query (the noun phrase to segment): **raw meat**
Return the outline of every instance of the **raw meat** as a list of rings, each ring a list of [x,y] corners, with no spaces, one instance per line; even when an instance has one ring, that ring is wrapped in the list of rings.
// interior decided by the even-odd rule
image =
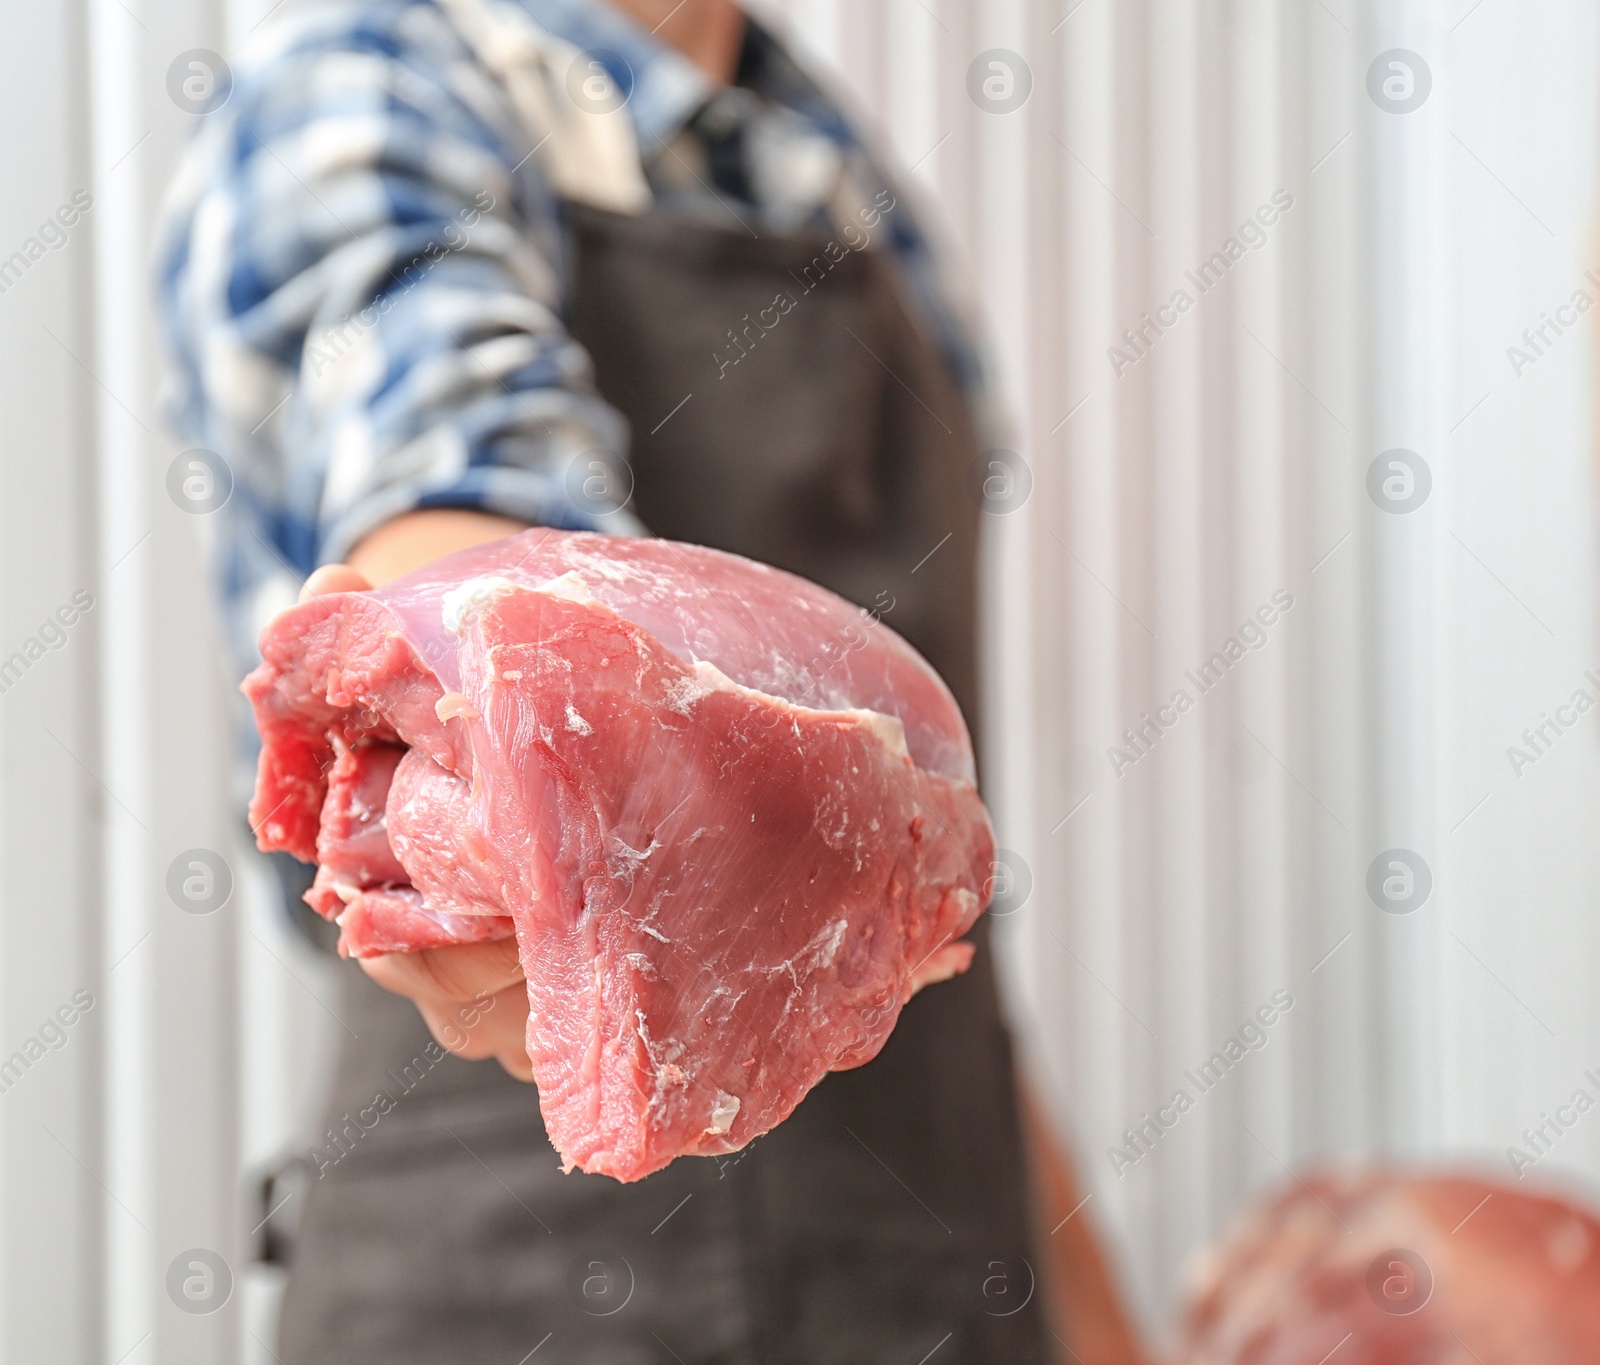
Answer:
[[[320,863],[308,902],[341,925],[341,950],[360,956],[516,935],[531,1002],[526,1042],[550,1138],[570,1166],[636,1180],[683,1154],[732,1152],[782,1120],[827,1071],[861,1065],[880,1050],[910,992],[914,969],[970,928],[988,898],[993,846],[965,726],[949,691],[915,651],[870,616],[813,584],[728,554],[657,540],[535,531],[444,560],[381,590],[316,598],[282,614],[262,636],[263,664],[245,682],[264,742],[251,820],[261,845]],[[970,961],[970,946],[951,945],[957,968]]]
[[[1600,1360],[1600,1224],[1591,1213],[1562,1197],[1469,1178],[1428,1177],[1392,1173],[1344,1174],[1311,1175],[1268,1204],[1246,1214],[1204,1259],[1193,1281],[1176,1361],[1180,1365],[1431,1365],[1591,1365]]]

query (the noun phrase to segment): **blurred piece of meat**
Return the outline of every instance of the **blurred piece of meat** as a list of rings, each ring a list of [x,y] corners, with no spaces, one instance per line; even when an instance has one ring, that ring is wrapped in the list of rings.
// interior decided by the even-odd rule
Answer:
[[[1496,1365],[1596,1365],[1600,1360],[1600,1224],[1591,1213],[1561,1197],[1474,1179],[1383,1173],[1317,1173],[1239,1218],[1194,1269],[1174,1360],[1180,1365]]]

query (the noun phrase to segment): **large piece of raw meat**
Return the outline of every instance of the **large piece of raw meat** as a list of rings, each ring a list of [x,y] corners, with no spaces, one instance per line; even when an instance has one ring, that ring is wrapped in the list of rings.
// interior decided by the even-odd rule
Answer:
[[[283,613],[262,636],[263,664],[245,682],[264,742],[251,818],[259,843],[320,864],[308,901],[341,926],[341,949],[357,957],[515,935],[530,994],[527,1045],[548,1132],[566,1162],[630,1181],[684,1154],[730,1152],[781,1121],[826,1072],[870,1061],[893,1028],[917,967],[971,927],[987,898],[993,846],[965,724],[948,690],[916,652],[874,618],[811,583],[728,554],[669,542],[539,530],[454,556],[380,590],[319,597]]]
[[[1563,1197],[1476,1179],[1380,1173],[1310,1175],[1273,1201],[1244,1215],[1200,1264],[1191,1289],[1175,1365],[1558,1365],[1596,1365],[1600,1360],[1600,1224],[1591,1213]]]

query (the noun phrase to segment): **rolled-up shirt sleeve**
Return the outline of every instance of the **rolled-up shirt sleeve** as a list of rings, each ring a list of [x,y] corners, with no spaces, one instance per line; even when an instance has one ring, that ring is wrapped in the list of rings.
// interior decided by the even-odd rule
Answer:
[[[560,206],[538,168],[534,134],[520,126],[504,90],[469,55],[436,7],[405,0],[307,6],[239,69],[227,104],[204,115],[173,187],[160,262],[160,305],[174,362],[168,412],[187,439],[223,457],[251,535],[296,574],[341,557],[369,530],[404,511],[436,506],[473,508],[539,524],[616,532],[637,529],[626,512],[588,494],[594,469],[625,457],[627,425],[595,392],[589,358],[562,325],[567,267]]]

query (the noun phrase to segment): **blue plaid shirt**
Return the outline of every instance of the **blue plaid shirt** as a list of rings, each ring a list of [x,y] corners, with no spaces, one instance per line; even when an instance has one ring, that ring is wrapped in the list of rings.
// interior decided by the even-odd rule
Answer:
[[[159,265],[160,304],[174,361],[168,411],[186,441],[220,455],[234,481],[216,547],[229,632],[241,663],[254,661],[258,632],[318,563],[341,559],[368,530],[410,509],[441,506],[478,509],[531,523],[614,532],[639,529],[625,510],[604,514],[574,498],[568,474],[579,455],[601,449],[626,459],[627,424],[595,391],[588,357],[563,327],[571,260],[562,202],[505,87],[472,52],[435,0],[315,0],[284,12],[237,61],[230,97],[202,117],[172,190]],[[896,205],[861,248],[887,250],[900,267],[911,298],[973,399],[981,430],[994,427],[982,364],[905,196],[832,101],[768,32],[751,22],[733,86],[717,87],[683,57],[602,0],[519,0],[541,31],[602,59],[626,105],[653,208],[766,230],[859,223],[858,211],[889,189]]]

